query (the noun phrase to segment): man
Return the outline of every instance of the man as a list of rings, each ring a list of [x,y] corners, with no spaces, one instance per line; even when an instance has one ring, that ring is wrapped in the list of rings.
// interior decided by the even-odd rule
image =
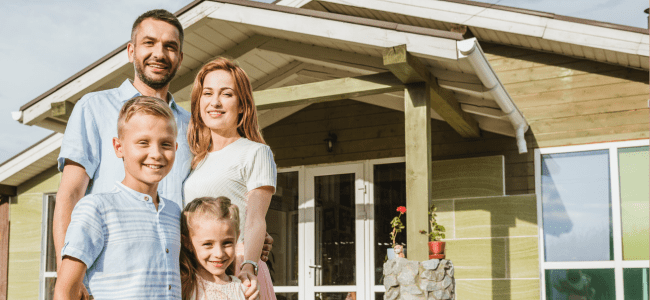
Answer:
[[[69,119],[58,160],[58,165],[62,175],[54,213],[53,228],[53,236],[58,266],[61,261],[61,251],[72,211],[77,202],[85,195],[111,191],[116,181],[121,181],[124,177],[124,169],[122,161],[115,156],[112,147],[112,138],[117,136],[117,122],[119,111],[124,103],[135,96],[143,95],[162,99],[169,104],[178,125],[178,149],[176,153],[176,160],[169,174],[159,183],[158,190],[160,196],[177,201],[178,206],[182,209],[182,184],[190,171],[191,153],[188,146],[186,135],[190,114],[175,103],[172,95],[168,92],[169,84],[182,62],[183,57],[182,46],[184,34],[182,26],[176,17],[166,10],[151,10],[138,17],[132,27],[131,40],[126,47],[129,60],[134,65],[135,75],[133,82],[126,80],[119,88],[87,94],[78,101]],[[262,254],[262,259],[268,258],[268,250]],[[247,297],[252,295],[249,289],[246,293]],[[267,234],[267,242],[273,242]]]

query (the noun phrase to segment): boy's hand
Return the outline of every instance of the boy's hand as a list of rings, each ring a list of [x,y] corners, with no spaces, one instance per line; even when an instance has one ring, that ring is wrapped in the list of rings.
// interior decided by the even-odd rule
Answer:
[[[241,281],[246,290],[245,289],[244,295],[247,300],[254,300],[259,299],[259,292],[260,294],[259,287],[257,278],[253,272],[252,265],[246,264],[242,269],[237,276]]]
[[[264,240],[264,244],[262,249],[262,253],[260,257],[261,260],[265,262],[267,262],[269,258],[270,252],[273,246],[272,245],[274,241],[272,237],[270,236],[268,232],[267,232]]]

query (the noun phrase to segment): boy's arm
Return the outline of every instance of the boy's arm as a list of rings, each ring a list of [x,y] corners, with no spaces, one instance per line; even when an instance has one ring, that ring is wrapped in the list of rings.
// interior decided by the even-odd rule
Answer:
[[[53,239],[58,267],[57,270],[61,270],[61,251],[64,244],[66,232],[71,220],[71,215],[74,208],[77,203],[84,195],[89,183],[89,178],[84,167],[77,163],[70,160],[66,160],[62,175],[61,183],[56,196],[56,203],[53,218]],[[61,271],[57,273],[61,276]]]
[[[83,284],[83,279],[86,272],[86,265],[80,260],[69,256],[65,256],[60,266],[54,292],[54,300],[69,300],[88,299],[88,294]]]

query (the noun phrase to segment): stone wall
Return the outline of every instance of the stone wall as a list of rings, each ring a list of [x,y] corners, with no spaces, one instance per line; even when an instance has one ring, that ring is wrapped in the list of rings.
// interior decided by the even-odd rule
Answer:
[[[455,290],[454,267],[452,261],[443,259],[442,260],[434,259],[422,262],[412,261],[400,257],[387,261],[384,265],[383,273],[384,275],[384,284],[386,291],[384,298],[386,300],[394,300],[398,299],[409,300],[451,300],[456,299],[455,294]]]

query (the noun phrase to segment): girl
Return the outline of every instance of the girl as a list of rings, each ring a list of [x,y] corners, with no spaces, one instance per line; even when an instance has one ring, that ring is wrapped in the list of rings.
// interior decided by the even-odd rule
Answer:
[[[218,58],[203,66],[198,73],[191,92],[191,118],[188,128],[188,141],[190,149],[194,155],[192,166],[193,171],[184,183],[185,199],[225,196],[240,208],[240,235],[236,249],[235,275],[245,283],[251,282],[251,289],[258,284],[261,300],[276,300],[269,271],[267,265],[259,260],[266,231],[266,216],[276,184],[277,174],[276,167],[270,147],[266,145],[259,130],[257,115],[250,82],[244,70],[226,58]]]
[[[182,299],[203,300],[245,300],[241,282],[238,278],[234,276],[233,265],[236,244],[239,234],[239,211],[237,206],[232,204],[228,198],[224,197],[213,198],[209,197],[195,199],[185,207],[181,216],[181,233],[182,245],[180,257],[182,294]]]

